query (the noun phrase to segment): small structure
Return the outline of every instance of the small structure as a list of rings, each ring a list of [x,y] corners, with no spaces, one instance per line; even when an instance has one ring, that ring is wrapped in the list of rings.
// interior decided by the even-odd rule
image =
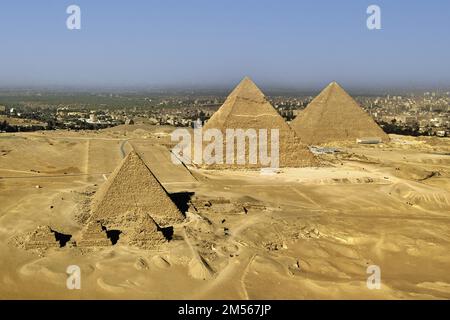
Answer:
[[[98,121],[97,115],[95,113],[91,113],[89,116],[89,120],[86,122],[91,123],[97,123]]]
[[[356,142],[359,144],[378,144],[383,142],[383,140],[381,138],[377,137],[370,137],[366,138],[360,138],[356,139]]]
[[[310,146],[309,148],[312,153],[316,155],[323,154],[334,154],[340,152],[340,151],[338,148],[328,147]]]

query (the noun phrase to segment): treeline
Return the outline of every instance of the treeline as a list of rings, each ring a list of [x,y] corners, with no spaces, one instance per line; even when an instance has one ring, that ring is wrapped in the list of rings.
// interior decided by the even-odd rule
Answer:
[[[149,102],[144,96],[127,95],[114,96],[106,95],[102,96],[93,94],[44,94],[40,95],[34,94],[30,95],[20,94],[15,95],[0,95],[0,105],[4,105],[8,107],[21,108],[29,108],[30,105],[40,108],[51,108],[55,106],[68,106],[92,109],[101,109],[106,107],[110,109],[133,108],[135,107],[140,108],[153,106],[155,104]],[[153,98],[154,101],[160,101],[156,98]]]
[[[119,124],[95,124],[87,123],[82,121],[78,121],[68,124],[66,124],[54,121],[48,121],[46,125],[26,125],[28,126],[13,125],[9,124],[6,120],[0,123],[0,132],[27,132],[43,130],[54,130],[58,129],[79,130],[96,130],[115,126]]]
[[[429,132],[424,132],[420,131],[420,129],[418,125],[412,126],[399,125],[394,122],[379,122],[379,124],[387,134],[396,134],[401,135],[416,136],[426,136],[431,135],[431,131]]]
[[[31,125],[25,126],[11,125],[5,120],[1,122],[0,123],[0,132],[28,132],[41,130],[45,130],[45,126],[41,125]]]

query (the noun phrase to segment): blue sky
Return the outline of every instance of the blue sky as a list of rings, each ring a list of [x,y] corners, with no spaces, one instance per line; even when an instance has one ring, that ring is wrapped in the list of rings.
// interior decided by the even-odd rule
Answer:
[[[439,0],[421,1],[392,0],[386,1],[348,0],[344,1],[232,0],[141,0],[72,0],[1,0],[0,8],[0,87],[23,86],[117,86],[121,87],[146,86],[191,86],[208,87],[233,85],[247,74],[264,87],[317,89],[335,79],[347,87],[364,89],[379,88],[410,88],[450,87],[450,1]],[[382,30],[369,31],[366,27],[366,9],[371,3],[381,6]],[[71,4],[80,5],[82,14],[81,30],[71,31],[66,28],[66,8]]]

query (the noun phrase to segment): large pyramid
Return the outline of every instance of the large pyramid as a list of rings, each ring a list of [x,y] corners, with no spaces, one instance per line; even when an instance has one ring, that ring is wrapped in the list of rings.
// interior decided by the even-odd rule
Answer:
[[[159,226],[165,226],[182,221],[184,217],[173,202],[164,188],[135,151],[131,151],[122,162],[109,177],[96,194],[92,206],[92,212],[91,221],[99,221],[105,227],[109,229],[114,228],[121,230],[130,224],[130,214],[133,218],[137,213],[144,215],[150,215]]]
[[[265,97],[258,87],[254,84],[250,78],[245,77],[231,93],[221,107],[213,115],[202,129],[217,129],[221,131],[225,137],[226,129],[244,129],[242,130],[254,129],[258,132],[259,129],[267,129],[270,143],[270,129],[279,129],[279,165],[282,167],[294,167],[313,166],[318,164],[316,159],[306,146],[302,144],[293,131]],[[261,167],[259,160],[257,165],[246,165],[248,166]]]
[[[379,138],[385,142],[389,141],[389,137],[376,123],[338,83],[332,82],[292,121],[291,125],[302,141],[308,144],[319,144],[343,141],[355,142],[359,138]]]

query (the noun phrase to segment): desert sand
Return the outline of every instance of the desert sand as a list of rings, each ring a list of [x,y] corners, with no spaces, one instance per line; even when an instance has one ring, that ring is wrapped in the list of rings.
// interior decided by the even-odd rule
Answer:
[[[416,138],[390,135],[390,142],[378,145],[334,144],[341,152],[317,156],[325,166],[303,168],[283,168],[276,175],[263,175],[257,170],[213,170],[175,165],[170,162],[170,132],[175,128],[137,125],[119,127],[93,132],[75,132],[63,131],[0,134],[0,299],[8,299],[279,299],[450,299],[450,156],[450,138]],[[131,150],[135,150],[178,206],[186,219],[173,224],[173,235],[156,247],[144,248],[120,242],[102,247],[83,247],[72,244],[81,240],[91,204],[97,192]],[[45,250],[26,245],[23,240],[40,226],[47,226],[42,232],[54,231],[72,238],[63,246],[50,246]],[[81,269],[81,290],[68,290],[66,284],[68,265],[78,265]],[[381,269],[381,290],[369,290],[366,285],[368,265],[378,265]]]

